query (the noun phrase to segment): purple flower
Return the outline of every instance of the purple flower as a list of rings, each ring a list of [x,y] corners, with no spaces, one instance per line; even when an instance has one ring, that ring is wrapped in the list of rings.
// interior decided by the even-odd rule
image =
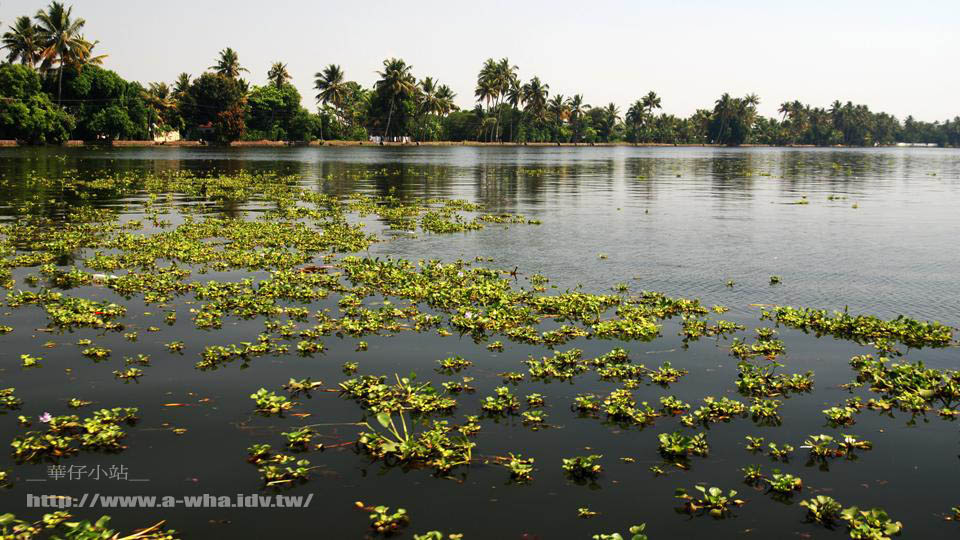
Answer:
[[[39,421],[43,423],[47,423],[51,421],[53,417],[52,416],[49,412],[44,412],[43,414],[39,416]]]

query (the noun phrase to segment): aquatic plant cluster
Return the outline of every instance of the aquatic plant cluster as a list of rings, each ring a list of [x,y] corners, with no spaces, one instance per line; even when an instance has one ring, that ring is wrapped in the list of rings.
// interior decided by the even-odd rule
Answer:
[[[512,484],[530,484],[540,474],[562,474],[573,484],[594,484],[606,474],[601,453],[574,454],[557,463],[542,464],[521,447],[506,455],[486,454],[480,436],[485,424],[514,420],[534,431],[551,429],[549,407],[570,407],[581,419],[593,419],[619,430],[657,426],[659,446],[649,450],[664,461],[649,468],[656,476],[692,468],[692,460],[710,455],[710,426],[749,419],[758,427],[780,426],[784,400],[814,390],[814,373],[781,373],[787,348],[774,328],[758,327],[752,340],[741,325],[719,318],[728,308],[618,285],[612,293],[592,294],[577,289],[548,293],[546,276],[528,276],[529,287],[518,287],[517,270],[482,267],[483,259],[450,261],[368,257],[355,254],[401,230],[425,235],[464,233],[492,226],[539,224],[518,215],[485,213],[481,206],[463,200],[403,200],[395,195],[338,197],[304,189],[295,179],[267,174],[200,177],[179,173],[82,180],[68,176],[54,181],[32,178],[61,201],[55,218],[37,214],[31,202],[14,209],[16,218],[0,224],[0,285],[8,290],[4,302],[10,310],[34,310],[54,333],[90,330],[136,342],[141,334],[162,332],[160,325],[141,328],[128,324],[128,303],[141,300],[170,326],[187,317],[198,332],[212,332],[231,321],[263,319],[263,331],[247,342],[201,345],[202,341],[167,340],[167,352],[193,358],[196,370],[208,371],[249,364],[261,357],[324,355],[326,339],[356,339],[358,353],[367,349],[366,336],[389,336],[409,332],[467,336],[497,354],[509,343],[544,348],[548,353],[517,361],[517,371],[501,372],[493,393],[469,399],[475,377],[462,375],[481,362],[455,355],[436,360],[436,374],[453,380],[419,381],[415,374],[359,374],[357,361],[342,365],[346,378],[335,384],[292,378],[280,388],[253,387],[249,402],[251,414],[291,423],[282,434],[285,453],[262,441],[247,448],[247,461],[257,469],[266,490],[291,489],[310,480],[322,450],[323,424],[307,424],[298,399],[322,393],[324,398],[353,401],[360,410],[348,427],[358,459],[411,469],[429,469],[440,479],[470,467],[499,466]],[[850,360],[856,378],[846,388],[866,387],[877,396],[865,402],[857,396],[822,411],[829,427],[849,430],[864,409],[956,417],[960,391],[960,372],[894,360],[904,354],[896,348],[944,347],[954,344],[953,329],[939,323],[774,306],[761,316],[780,327],[808,331],[874,347],[878,358],[866,353]],[[671,388],[691,373],[666,361],[650,367],[631,358],[626,343],[654,341],[676,317],[684,345],[709,337],[725,344],[737,365],[738,377],[692,405],[671,394],[652,404],[637,397],[641,387]],[[136,408],[100,408],[89,416],[44,413],[45,431],[25,431],[10,442],[17,463],[57,462],[83,451],[123,452],[126,427],[141,419]],[[845,522],[852,538],[884,538],[904,528],[881,509],[844,508],[831,498],[819,496],[800,503],[816,523]],[[748,502],[731,489],[696,485],[693,492],[677,489],[681,513],[726,518]],[[810,434],[799,447],[823,470],[835,459],[851,460],[874,445],[855,434]],[[751,465],[743,470],[745,482],[786,501],[806,487],[798,475]],[[589,374],[616,387],[605,393],[579,393],[570,403],[554,403],[547,391],[522,394],[517,384],[573,383]],[[70,516],[55,514],[35,524],[0,515],[0,530],[9,535],[62,527],[104,532],[107,522],[67,522]],[[371,534],[395,534],[410,524],[406,510],[356,504],[370,515]],[[125,219],[124,214],[89,204],[102,194],[138,194],[143,219]],[[749,436],[747,450],[787,464],[795,447]],[[112,372],[119,381],[134,382],[150,375],[150,356],[124,357],[124,368]],[[12,387],[0,390],[0,411],[42,411],[42,404],[24,403]],[[84,337],[76,342],[77,352],[94,363],[111,361],[112,351]],[[609,352],[591,357],[569,343],[580,339],[611,343]],[[19,354],[23,370],[41,368],[44,360],[33,351]],[[157,524],[137,538],[168,538]],[[368,232],[366,218],[375,215],[384,232]],[[431,531],[416,538],[457,538],[461,535]],[[17,326],[0,326],[0,336],[24,331]],[[629,528],[633,538],[645,538],[643,524]],[[589,519],[600,513],[582,506],[577,515]],[[79,409],[92,403],[75,397],[68,406]],[[18,424],[27,429],[33,418],[20,415]],[[244,204],[258,211],[236,212]],[[594,538],[621,538],[618,532]],[[214,211],[232,207],[233,215]],[[172,204],[179,197],[191,204]]]

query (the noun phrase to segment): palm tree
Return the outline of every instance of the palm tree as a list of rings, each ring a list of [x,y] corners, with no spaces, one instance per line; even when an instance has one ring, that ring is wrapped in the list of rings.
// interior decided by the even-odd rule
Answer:
[[[524,111],[530,114],[532,119],[541,123],[545,118],[547,101],[549,94],[549,85],[542,83],[539,78],[535,76],[526,84],[522,88],[523,101],[526,105]]]
[[[574,131],[573,133],[574,143],[579,142],[582,124],[582,116],[586,110],[590,109],[590,105],[584,103],[582,94],[575,94],[569,101],[569,113],[571,125]]]
[[[169,112],[175,108],[173,92],[167,83],[163,82],[152,82],[143,93],[145,100],[152,110],[154,119],[151,122],[150,130],[152,135],[154,120],[158,119],[165,122]]]
[[[281,89],[284,83],[291,79],[291,77],[287,69],[287,64],[279,61],[273,64],[268,72],[267,79],[272,82],[277,89]]]
[[[500,131],[502,107],[500,107],[509,90],[511,85],[517,78],[517,73],[518,67],[511,64],[508,58],[504,56],[496,65],[494,82],[497,98],[497,112],[496,135],[497,141],[501,140]]]
[[[510,85],[507,91],[507,100],[510,104],[512,108],[511,114],[510,131],[510,141],[514,141],[513,130],[513,118],[518,107],[524,103],[523,85],[521,85],[518,78],[514,77],[511,81]],[[523,115],[521,113],[521,124],[522,126]]]
[[[219,57],[216,64],[208,68],[223,76],[235,79],[239,77],[240,72],[250,72],[245,68],[241,67],[239,61],[237,52],[228,47],[219,52]]]
[[[640,143],[642,127],[645,121],[646,114],[646,107],[643,100],[636,100],[628,109],[625,117],[627,122],[632,128],[634,140],[635,143]]]
[[[177,97],[181,97],[186,94],[190,87],[191,83],[191,76],[187,73],[184,72],[179,74],[175,83],[173,87],[173,94]]]
[[[35,16],[40,43],[43,48],[41,69],[48,71],[56,63],[58,74],[58,104],[62,95],[62,77],[64,67],[88,56],[94,44],[85,41],[79,31],[85,26],[85,20],[81,18],[72,19],[72,7],[66,8],[62,3],[54,1],[44,10],[39,10]]]
[[[498,65],[491,57],[485,61],[478,75],[475,91],[475,96],[478,102],[485,102],[488,116],[491,109],[491,101],[494,101],[499,95],[498,70]],[[489,135],[488,141],[493,136]],[[485,124],[490,125],[486,121]]]
[[[449,86],[443,84],[438,87],[436,94],[437,98],[437,112],[442,116],[446,116],[459,109],[455,102],[456,95]]]
[[[612,102],[603,108],[604,128],[608,143],[612,136],[615,126],[620,120],[620,110],[618,106]]]
[[[652,116],[653,109],[661,109],[661,99],[655,92],[651,91],[642,98],[643,105]]]
[[[456,96],[447,85],[440,85],[431,77],[425,77],[419,84],[417,115],[432,114],[439,117],[449,114],[456,106],[453,101]]]
[[[328,104],[332,103],[336,107],[340,107],[345,99],[347,90],[342,69],[337,64],[330,64],[320,72],[315,73],[314,88],[319,92],[315,97],[317,102]]]
[[[41,42],[41,37],[38,26],[34,26],[29,16],[19,16],[7,32],[2,35],[3,48],[8,50],[7,61],[11,63],[18,61],[33,68],[41,61],[43,49]]]
[[[384,70],[376,73],[381,77],[374,85],[377,90],[385,93],[390,105],[387,124],[384,133],[384,137],[389,136],[389,129],[392,118],[392,114],[398,100],[415,94],[416,90],[415,80],[411,72],[413,68],[400,58],[390,58],[383,61]]]
[[[316,101],[325,105],[332,104],[337,111],[338,118],[342,119],[343,115],[342,111],[342,107],[349,90],[345,78],[344,73],[340,66],[335,64],[330,64],[320,72],[315,73],[314,87],[318,92],[315,97]]]
[[[76,50],[76,54],[71,59],[71,64],[79,70],[88,65],[102,65],[104,59],[109,55],[103,55],[93,56],[92,52],[94,47],[100,42],[98,41],[90,42],[85,40],[82,34],[77,37],[82,46]]]
[[[562,94],[556,94],[549,102],[547,107],[548,111],[553,118],[555,128],[554,133],[555,142],[560,142],[560,135],[564,121],[565,121],[570,111],[569,100],[565,98]]]
[[[735,99],[731,97],[729,93],[725,92],[721,96],[715,103],[714,114],[715,116],[719,115],[720,125],[719,133],[715,142],[722,144],[723,136],[733,111]]]

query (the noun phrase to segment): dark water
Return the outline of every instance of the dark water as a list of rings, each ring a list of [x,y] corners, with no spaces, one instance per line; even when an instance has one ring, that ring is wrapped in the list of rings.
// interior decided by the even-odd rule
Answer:
[[[200,172],[268,171],[299,175],[305,185],[329,193],[397,194],[407,198],[463,198],[542,221],[542,226],[496,226],[458,235],[389,235],[393,241],[373,245],[369,253],[414,259],[494,257],[491,266],[547,275],[560,290],[581,284],[586,292],[604,292],[617,283],[731,307],[723,319],[759,326],[757,304],[784,304],[960,323],[957,235],[960,230],[960,151],[931,149],[809,150],[756,149],[510,148],[455,148],[0,150],[0,174],[6,180],[178,169]],[[264,538],[284,535],[355,539],[366,533],[367,514],[351,509],[353,501],[407,508],[413,519],[407,534],[435,529],[465,533],[467,538],[583,538],[646,521],[650,538],[728,538],[844,537],[843,533],[804,523],[800,499],[827,493],[847,506],[882,507],[905,524],[905,538],[956,536],[959,527],[941,516],[960,502],[957,422],[894,413],[893,419],[865,410],[851,429],[826,428],[821,410],[852,396],[875,397],[864,389],[851,394],[837,386],[854,378],[848,358],[872,351],[854,344],[782,329],[788,372],[815,371],[817,391],[785,400],[781,427],[758,427],[747,418],[709,428],[710,457],[693,459],[691,469],[656,477],[647,468],[658,463],[656,435],[679,428],[674,418],[643,429],[623,429],[571,413],[568,406],[578,392],[608,393],[616,386],[587,373],[571,384],[523,382],[513,390],[519,397],[536,391],[546,395],[549,429],[533,432],[514,419],[484,422],[474,453],[488,456],[519,452],[537,459],[533,484],[512,486],[503,467],[480,464],[456,471],[454,480],[434,477],[429,471],[385,468],[346,448],[304,456],[320,467],[310,482],[290,492],[316,495],[309,510],[219,509],[85,510],[76,515],[113,514],[114,524],[128,528],[160,520],[192,537]],[[179,323],[130,343],[120,336],[85,330],[60,335],[30,332],[46,323],[41,311],[31,306],[3,312],[0,322],[18,330],[0,338],[0,388],[14,386],[26,405],[22,414],[68,414],[66,398],[95,399],[96,407],[139,406],[143,420],[128,433],[126,452],[114,455],[83,453],[62,463],[92,467],[126,466],[137,483],[91,479],[27,482],[47,478],[47,465],[15,465],[4,451],[0,468],[14,468],[15,488],[0,493],[0,509],[36,519],[41,511],[24,509],[26,493],[175,495],[257,493],[261,485],[256,468],[244,462],[248,445],[263,442],[282,448],[281,432],[305,423],[349,423],[362,419],[358,405],[326,392],[300,402],[308,420],[253,417],[250,394],[260,387],[276,390],[291,377],[313,377],[335,386],[343,361],[358,361],[361,374],[419,373],[421,380],[447,380],[433,371],[438,359],[455,354],[474,360],[477,394],[459,396],[459,415],[479,413],[479,401],[500,384],[499,371],[523,371],[527,355],[550,355],[546,349],[507,343],[504,353],[491,353],[468,338],[415,334],[365,338],[370,350],[355,353],[355,339],[326,339],[327,353],[311,359],[261,357],[242,370],[237,365],[204,373],[192,367],[204,345],[243,342],[262,330],[262,321],[226,320],[222,331],[199,332],[179,305]],[[705,395],[735,397],[736,364],[724,340],[704,339],[683,349],[675,323],[665,323],[662,338],[647,344],[576,340],[558,349],[580,347],[589,358],[621,345],[648,367],[668,360],[691,373],[669,389],[642,385],[635,395],[655,407],[660,396],[671,394],[697,405]],[[852,433],[874,442],[874,450],[860,453],[857,461],[833,460],[828,472],[806,464],[806,451],[798,449],[789,463],[777,464],[743,450],[745,434],[799,447],[806,435]],[[690,518],[674,513],[673,490],[700,482],[737,490],[750,501],[730,519]],[[742,484],[740,468],[752,462],[801,476],[806,487],[789,504]],[[561,457],[601,452],[605,471],[594,486],[575,485],[560,474]],[[128,306],[128,325],[161,326],[161,309],[109,296],[103,289],[83,288],[78,293],[115,300]],[[138,384],[122,384],[111,375],[126,354],[149,353],[154,361]],[[957,349],[910,351],[905,358],[941,368],[957,368]],[[95,365],[79,355],[75,340],[86,337],[114,351],[112,360]],[[329,443],[353,440],[357,427],[333,426],[322,430]],[[19,433],[15,413],[0,416],[0,444]],[[0,215],[27,195],[30,189],[4,189]],[[21,353],[44,356],[43,370],[20,370]],[[169,355],[162,344],[178,338],[188,343],[184,356]],[[601,512],[594,519],[577,519],[578,506]],[[185,435],[173,435],[168,426],[187,428]],[[780,286],[769,285],[771,274],[783,277]],[[162,407],[171,402],[195,403],[189,407]],[[789,205],[805,196],[810,204]]]

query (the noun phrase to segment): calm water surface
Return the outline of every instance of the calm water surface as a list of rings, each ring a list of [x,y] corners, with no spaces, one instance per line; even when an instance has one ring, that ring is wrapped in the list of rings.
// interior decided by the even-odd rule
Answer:
[[[0,220],[33,194],[28,178],[188,170],[201,174],[247,171],[297,175],[304,186],[326,193],[396,194],[411,200],[434,197],[461,198],[484,204],[489,212],[521,213],[543,225],[487,226],[484,230],[452,235],[382,233],[391,240],[371,246],[370,255],[452,260],[492,256],[494,268],[519,269],[520,279],[541,272],[560,290],[581,286],[586,292],[604,292],[617,283],[731,307],[723,317],[752,327],[760,325],[758,304],[783,304],[959,323],[960,151],[937,149],[816,150],[667,148],[422,148],[178,149],[0,149],[0,175],[9,182],[0,192]],[[650,538],[734,538],[841,537],[845,534],[804,523],[800,499],[827,493],[846,505],[880,506],[906,525],[905,538],[955,537],[959,526],[940,517],[959,502],[958,424],[935,417],[883,416],[864,410],[853,427],[841,430],[825,426],[821,410],[854,395],[876,397],[862,388],[852,394],[838,387],[854,378],[848,358],[872,351],[856,344],[782,329],[788,372],[815,371],[817,391],[785,400],[781,427],[758,427],[747,418],[709,428],[710,457],[693,459],[691,469],[656,477],[647,468],[658,463],[656,435],[679,428],[674,418],[643,429],[624,429],[572,414],[568,406],[579,392],[609,393],[615,386],[587,372],[572,383],[520,383],[514,394],[545,393],[550,428],[533,432],[516,418],[485,422],[474,451],[487,457],[516,451],[537,460],[533,484],[512,486],[503,467],[479,464],[439,479],[428,471],[385,468],[346,448],[306,455],[319,468],[310,482],[290,492],[315,495],[309,510],[89,510],[76,515],[113,514],[115,525],[130,528],[163,519],[190,537],[259,538],[287,535],[355,539],[365,534],[367,516],[351,507],[354,500],[407,508],[413,519],[407,534],[435,529],[465,533],[467,538],[583,538],[646,521]],[[354,423],[363,417],[358,405],[328,393],[300,400],[309,420],[255,418],[248,395],[261,387],[276,390],[291,377],[313,377],[335,386],[344,361],[358,361],[361,374],[418,373],[421,380],[447,380],[433,371],[438,359],[455,354],[474,360],[477,394],[459,396],[458,417],[479,412],[479,401],[500,384],[499,371],[524,371],[527,355],[550,355],[547,349],[508,343],[503,353],[491,353],[468,338],[415,334],[367,338],[369,351],[355,352],[356,339],[326,339],[327,353],[314,358],[264,357],[209,373],[192,368],[204,345],[243,342],[262,330],[262,321],[226,320],[222,331],[196,332],[182,304],[178,324],[129,344],[122,336],[85,330],[57,335],[32,331],[47,324],[42,311],[31,306],[2,312],[0,322],[18,330],[0,338],[0,387],[14,386],[25,403],[23,414],[68,414],[67,398],[95,399],[97,407],[137,406],[143,419],[127,436],[128,450],[116,455],[83,453],[62,463],[93,468],[125,465],[138,483],[91,479],[27,482],[48,477],[47,465],[16,465],[4,451],[0,467],[14,469],[15,487],[0,493],[0,509],[35,519],[40,512],[25,509],[26,493],[175,495],[256,493],[261,486],[256,468],[244,462],[248,445],[264,441],[282,448],[281,433],[307,422]],[[662,338],[647,344],[576,340],[558,349],[580,347],[588,358],[624,345],[636,361],[655,366],[666,360],[691,372],[669,389],[641,385],[636,398],[653,403],[668,393],[695,404],[707,395],[736,397],[736,365],[724,340],[704,339],[683,348],[675,322],[665,323]],[[856,461],[834,460],[827,471],[806,463],[806,451],[798,449],[790,463],[776,464],[743,450],[745,434],[799,447],[806,435],[854,433],[876,444]],[[700,482],[738,490],[749,502],[731,519],[689,518],[674,512],[673,490]],[[805,490],[784,503],[743,484],[740,468],[753,462],[802,476]],[[606,473],[593,485],[575,485],[560,474],[561,457],[601,452]],[[92,287],[77,292],[126,304],[130,326],[160,325],[163,310]],[[138,384],[123,384],[112,377],[125,355],[149,353],[154,361]],[[957,349],[908,351],[906,359],[957,369]],[[85,336],[114,351],[113,360],[94,365],[72,344]],[[357,428],[343,425],[322,430],[327,443],[353,441]],[[0,415],[0,445],[20,433],[15,414]],[[129,198],[96,202],[135,215],[142,207]],[[43,370],[20,370],[21,352],[45,357]],[[188,343],[184,356],[169,355],[162,344],[178,338]],[[601,514],[591,520],[577,519],[576,508],[586,506]],[[196,403],[190,407],[162,407],[169,402]],[[770,286],[770,275],[782,276],[781,285]],[[37,269],[19,269],[18,279]],[[177,437],[169,427],[188,429]]]

